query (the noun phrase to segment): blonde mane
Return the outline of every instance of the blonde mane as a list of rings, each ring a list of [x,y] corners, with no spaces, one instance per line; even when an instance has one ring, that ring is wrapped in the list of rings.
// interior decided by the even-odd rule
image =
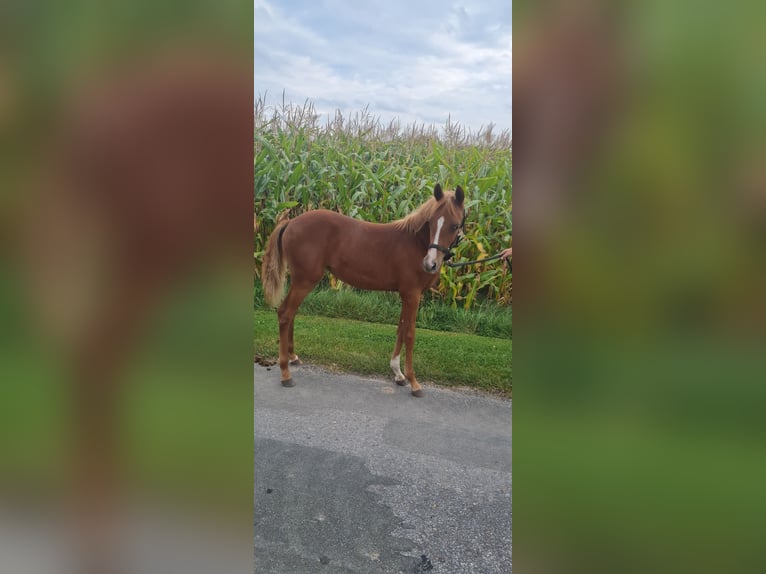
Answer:
[[[437,201],[432,195],[429,199],[415,210],[403,218],[393,222],[393,226],[399,230],[405,230],[409,232],[416,233],[430,220],[434,213],[443,201]],[[444,191],[444,200],[454,200],[454,192],[448,191]]]

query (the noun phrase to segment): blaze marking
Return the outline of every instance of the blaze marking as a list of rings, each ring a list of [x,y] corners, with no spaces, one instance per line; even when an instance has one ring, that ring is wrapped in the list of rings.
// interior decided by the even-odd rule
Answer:
[[[438,244],[439,240],[440,233],[444,222],[444,216],[440,216],[437,221],[437,227],[433,242],[433,244]],[[436,259],[437,250],[434,248],[429,248],[427,255],[427,262],[432,265]]]

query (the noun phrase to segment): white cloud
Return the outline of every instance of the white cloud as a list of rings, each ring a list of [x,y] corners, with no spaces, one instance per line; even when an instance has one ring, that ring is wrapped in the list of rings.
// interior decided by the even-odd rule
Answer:
[[[299,103],[311,98],[319,113],[332,113],[337,107],[345,112],[358,110],[366,106],[385,122],[397,115],[404,122],[444,123],[448,116],[474,130],[491,122],[502,128],[511,128],[512,55],[510,9],[504,0],[487,0],[445,9],[443,2],[423,0],[416,3],[391,0],[387,4],[349,3],[336,0],[283,0],[277,7],[266,0],[255,0],[255,89],[257,94],[268,93],[272,101],[281,101],[283,90],[288,100]]]

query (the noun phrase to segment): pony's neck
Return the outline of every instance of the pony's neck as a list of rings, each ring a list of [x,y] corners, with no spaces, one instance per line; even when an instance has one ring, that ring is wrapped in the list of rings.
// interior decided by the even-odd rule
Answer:
[[[409,242],[414,242],[419,247],[421,247],[425,250],[430,242],[430,227],[427,221],[418,231],[412,231],[401,225],[401,221],[380,224],[388,227],[396,232],[405,240]]]

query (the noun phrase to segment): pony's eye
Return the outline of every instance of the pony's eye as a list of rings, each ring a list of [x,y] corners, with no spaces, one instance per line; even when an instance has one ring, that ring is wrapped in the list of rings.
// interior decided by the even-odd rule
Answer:
[[[455,224],[453,224],[452,227],[452,231],[457,231],[459,229],[459,225]]]

